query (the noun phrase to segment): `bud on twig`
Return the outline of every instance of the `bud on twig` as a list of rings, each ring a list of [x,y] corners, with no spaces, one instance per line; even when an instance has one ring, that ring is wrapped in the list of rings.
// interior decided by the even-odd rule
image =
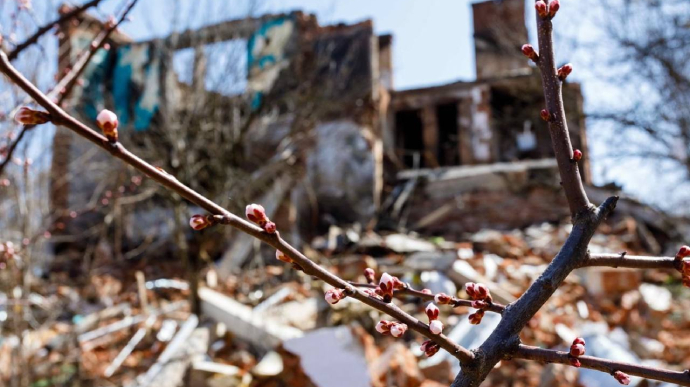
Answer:
[[[392,322],[382,320],[378,322],[375,328],[378,332],[384,335],[389,334],[392,324]]]
[[[580,361],[577,358],[585,354],[586,351],[585,346],[585,340],[581,338],[576,338],[570,348],[569,357],[570,363],[575,367],[580,367],[581,365]]]
[[[631,381],[629,375],[626,374],[620,371],[615,371],[613,374],[614,378],[621,384],[625,385],[629,385],[630,381]]]
[[[335,288],[328,290],[325,294],[325,299],[328,303],[333,305],[336,304],[345,297],[345,294],[344,290]]]
[[[434,320],[429,323],[429,329],[432,334],[438,335],[442,333],[444,326],[442,322],[438,320]]]
[[[556,14],[560,8],[560,5],[559,0],[551,0],[549,4],[549,15],[551,18],[555,17]]]
[[[393,323],[393,324],[390,329],[390,332],[393,337],[397,338],[402,337],[408,328],[407,324],[401,323]]]
[[[104,109],[98,114],[96,122],[98,126],[102,131],[106,138],[112,143],[117,142],[118,140],[118,128],[119,124],[117,116],[111,110]]]
[[[189,223],[192,228],[197,231],[203,230],[204,229],[212,225],[212,224],[211,220],[210,222],[207,216],[200,215],[196,214],[198,215],[193,215],[190,219]]]
[[[440,314],[439,308],[434,304],[433,303],[429,303],[425,309],[425,312],[430,322],[436,320],[439,316],[439,312]]]
[[[679,250],[675,257],[676,260],[680,260],[686,257],[690,256],[690,247],[688,246],[682,246]]]
[[[264,207],[258,204],[251,204],[246,206],[245,214],[248,220],[252,222],[257,224],[262,227],[265,225],[268,220],[268,218],[266,215]]]
[[[270,234],[274,234],[276,231],[276,226],[274,222],[268,221],[264,226],[264,231],[265,231]]]
[[[387,273],[383,273],[380,279],[379,285],[379,289],[382,296],[385,302],[390,302],[392,299],[395,286],[395,282],[392,276]]]
[[[37,125],[44,124],[51,121],[51,117],[49,113],[32,109],[27,107],[21,107],[16,113],[14,118],[16,122],[22,125]]]
[[[534,62],[536,63],[539,59],[539,57],[538,53],[534,50],[533,46],[529,44],[526,44],[522,46],[521,50],[523,54]]]
[[[375,272],[374,270],[370,268],[366,268],[364,271],[364,274],[365,278],[369,284],[371,284],[375,283]]]
[[[293,260],[286,255],[281,251],[280,250],[276,250],[276,259],[278,259],[280,261],[288,263],[293,263]]]
[[[444,305],[450,304],[452,301],[452,297],[449,295],[444,293],[440,293],[435,295],[434,300],[437,304]]]
[[[545,121],[547,122],[550,121],[551,117],[551,115],[548,110],[544,109],[542,109],[540,113],[541,118]]]
[[[436,354],[440,349],[440,345],[430,340],[426,340],[428,341],[423,342],[420,348],[422,352],[424,352],[427,357],[430,357]]]
[[[540,0],[535,3],[535,8],[537,12],[537,13],[541,18],[545,18],[549,16],[547,4],[544,1]]]
[[[573,70],[573,69],[572,65],[568,63],[568,64],[563,65],[562,67],[558,69],[558,76],[559,80],[564,81],[570,75]]]
[[[468,317],[469,320],[472,325],[479,325],[481,322],[483,318],[485,313],[484,310],[478,310],[478,311],[472,314]]]
[[[576,162],[580,161],[581,160],[583,155],[581,151],[579,149],[575,149],[573,152],[573,156],[572,160]]]

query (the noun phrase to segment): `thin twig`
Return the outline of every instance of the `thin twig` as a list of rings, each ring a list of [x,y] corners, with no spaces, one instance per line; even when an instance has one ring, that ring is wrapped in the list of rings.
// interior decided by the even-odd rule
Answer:
[[[8,59],[11,61],[15,60],[22,51],[34,44],[38,41],[40,37],[47,33],[57,25],[61,24],[73,18],[86,10],[99,4],[103,0],[93,0],[86,3],[81,6],[77,7],[62,15],[57,19],[39,28],[34,34],[18,45],[8,54]]]
[[[680,261],[678,261],[673,257],[662,257],[640,256],[635,256],[619,254],[589,254],[588,259],[582,263],[581,267],[604,267],[644,269],[678,269]]]
[[[0,53],[0,71],[23,90],[51,114],[53,123],[70,129],[151,178],[212,214],[220,216],[223,224],[229,225],[262,241],[281,251],[299,265],[306,274],[314,276],[335,287],[346,290],[348,295],[407,324],[409,328],[431,339],[463,363],[471,361],[474,356],[469,350],[451,341],[444,335],[434,335],[430,333],[428,325],[401,310],[395,305],[367,295],[333,274],[322,268],[302,254],[280,237],[279,233],[269,234],[257,226],[233,214],[207,198],[183,184],[169,174],[159,170],[130,152],[119,143],[112,144],[103,136],[68,114],[39,90],[12,66],[4,53]]]
[[[619,362],[611,360],[588,356],[581,356],[577,358],[580,362],[582,368],[592,369],[607,373],[612,374],[616,371],[620,371],[627,374],[660,381],[663,381],[685,386],[690,386],[690,371],[674,371],[645,366]],[[567,352],[545,349],[524,345],[520,345],[516,351],[506,357],[509,358],[517,358],[547,363],[554,363],[570,365],[569,355]],[[611,384],[613,385],[617,382],[612,378]]]
[[[394,291],[394,296],[411,296],[419,298],[426,301],[434,301],[434,295],[415,290],[409,287],[409,284],[408,287],[404,289]],[[472,307],[472,301],[452,297],[452,301],[449,303],[454,307]],[[505,309],[505,305],[493,302],[484,310],[496,313],[502,314]],[[367,284],[361,283],[349,282],[352,286],[363,288],[376,288],[376,285]]]

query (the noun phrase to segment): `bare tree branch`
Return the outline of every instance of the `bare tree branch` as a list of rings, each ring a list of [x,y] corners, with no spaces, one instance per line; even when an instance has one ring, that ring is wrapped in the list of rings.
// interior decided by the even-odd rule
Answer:
[[[581,367],[596,370],[607,373],[612,374],[618,370],[627,374],[660,381],[663,381],[685,386],[690,386],[690,371],[674,371],[620,362],[588,356],[581,356],[577,358],[581,362]],[[536,361],[546,363],[554,363],[570,365],[570,355],[566,352],[538,348],[524,345],[520,345],[517,351],[513,352],[508,358],[517,358]],[[616,383],[612,375],[612,384]]]
[[[656,269],[680,269],[680,261],[675,259],[675,257],[661,257],[639,256],[633,256],[622,253],[617,254],[589,254],[589,258],[582,263],[581,267],[594,267],[601,266],[617,268]]]
[[[98,5],[103,0],[92,0],[62,15],[57,19],[41,27],[31,36],[21,43],[16,46],[8,55],[9,60],[11,61],[15,60],[22,51],[34,44],[39,40],[39,38],[48,32],[56,26],[75,17],[90,8]]]

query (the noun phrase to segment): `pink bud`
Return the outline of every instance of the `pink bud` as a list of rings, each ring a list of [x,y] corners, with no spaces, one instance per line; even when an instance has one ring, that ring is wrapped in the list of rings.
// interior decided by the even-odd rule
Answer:
[[[544,1],[540,0],[535,3],[535,7],[538,15],[543,18],[548,16],[548,11],[546,3]]]
[[[571,365],[578,368],[582,366],[581,365],[580,361],[577,358],[571,357],[569,359]]]
[[[392,276],[387,273],[383,273],[380,279],[379,284],[379,288],[384,299],[388,298],[388,300],[392,299],[395,283]]]
[[[371,284],[375,282],[375,272],[374,270],[370,268],[366,268],[364,271],[364,275],[367,282]]]
[[[192,228],[197,231],[202,230],[206,228],[211,225],[211,222],[209,222],[206,216],[200,215],[195,215],[190,218],[190,219],[189,223]]]
[[[264,207],[258,204],[251,204],[246,206],[246,216],[248,220],[261,226],[262,226],[268,221],[268,217],[266,215]]]
[[[686,245],[680,248],[675,258],[678,260],[690,256],[690,247]]]
[[[541,109],[540,115],[543,120],[547,122],[550,121],[551,117],[551,115],[548,110],[544,109],[542,111]]]
[[[475,299],[476,299],[477,295],[476,285],[477,284],[469,282],[471,283],[466,283],[465,288],[466,292],[470,298]]]
[[[472,325],[479,325],[481,322],[484,316],[484,312],[483,310],[479,310],[473,314],[469,315],[468,319]]]
[[[400,323],[394,323],[390,329],[390,332],[393,337],[398,338],[404,335],[408,327],[406,324]]]
[[[440,345],[430,340],[426,340],[428,341],[423,342],[421,346],[420,347],[421,351],[424,352],[427,357],[430,357],[436,354],[440,349]]]
[[[683,260],[681,263],[681,273],[685,276],[690,276],[690,261],[688,260]]]
[[[423,289],[421,292],[421,293],[430,295],[433,294],[431,290],[429,289]]]
[[[44,124],[50,122],[51,118],[50,114],[46,112],[31,109],[27,107],[21,107],[16,113],[14,118],[17,123],[24,125],[37,125]]]
[[[573,161],[577,162],[580,161],[583,155],[581,151],[579,149],[575,149],[573,152]]]
[[[580,344],[573,344],[570,349],[570,355],[577,357],[584,355],[586,351],[584,345]]]
[[[116,114],[109,110],[105,109],[98,114],[97,119],[97,126],[101,129],[108,140],[112,142],[116,142],[118,138],[118,129],[119,123]]]
[[[263,227],[264,231],[270,234],[274,234],[276,231],[276,227],[275,223],[271,222],[272,221],[267,221],[264,225]]]
[[[442,333],[444,327],[443,324],[440,320],[434,320],[429,323],[429,329],[431,333],[437,335]]]
[[[436,295],[435,294],[434,300],[437,304],[444,305],[450,304],[452,301],[452,297],[449,295],[444,293],[440,293]]]
[[[480,300],[484,300],[489,297],[489,291],[486,285],[477,283],[479,284],[476,284],[476,291],[477,299]]]
[[[397,277],[393,276],[394,289],[397,290],[401,290],[406,288],[406,284],[403,282]]]
[[[376,326],[376,330],[380,333],[384,335],[390,333],[392,323],[384,320],[381,320]]]
[[[537,62],[539,58],[539,56],[535,50],[534,50],[533,46],[529,44],[526,44],[522,46],[521,50],[524,55],[530,59],[535,62]]]
[[[472,301],[472,307],[476,309],[484,310],[485,309],[488,307],[488,303],[486,301],[480,300],[474,300],[476,301]]]
[[[280,261],[288,263],[292,263],[294,261],[286,255],[281,251],[280,250],[276,250],[276,259],[278,259]]]
[[[613,375],[616,380],[621,384],[625,385],[629,385],[630,381],[631,381],[629,375],[626,374],[620,371],[615,371]]]
[[[325,300],[330,304],[336,304],[345,297],[345,294],[343,290],[334,288],[329,290],[325,293]]]
[[[573,345],[580,344],[584,346],[586,345],[585,340],[583,338],[577,337],[579,338],[574,339],[573,343],[572,343]]]
[[[439,313],[440,313],[439,309],[435,304],[431,303],[429,303],[425,309],[425,312],[430,322],[435,320],[439,317]]]
[[[559,10],[560,6],[559,0],[551,0],[549,4],[549,16],[553,18]]]
[[[563,81],[571,74],[573,70],[573,66],[569,63],[562,66],[562,67],[558,69],[558,78],[562,81]]]

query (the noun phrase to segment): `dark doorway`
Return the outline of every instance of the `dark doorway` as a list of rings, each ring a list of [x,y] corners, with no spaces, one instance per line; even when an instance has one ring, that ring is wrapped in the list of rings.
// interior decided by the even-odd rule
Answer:
[[[423,127],[420,110],[402,110],[395,113],[396,143],[396,149],[399,156],[407,168],[424,167],[424,159],[423,154],[424,150]]]
[[[458,123],[458,103],[449,103],[437,105],[436,109],[438,128],[438,161],[441,166],[452,166],[460,164],[459,144]]]

